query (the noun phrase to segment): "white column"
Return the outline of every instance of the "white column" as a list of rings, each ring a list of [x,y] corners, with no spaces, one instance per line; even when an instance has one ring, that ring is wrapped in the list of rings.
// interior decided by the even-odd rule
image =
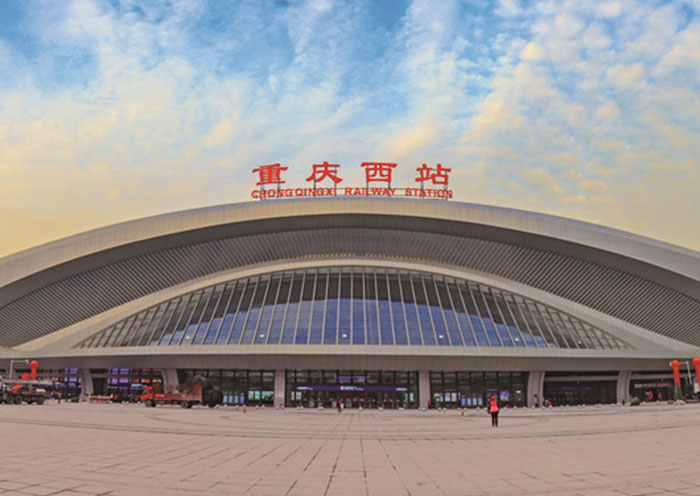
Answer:
[[[276,369],[274,377],[274,407],[277,408],[284,406],[285,400],[285,396],[286,378],[285,373],[287,372],[283,369]]]
[[[81,396],[90,396],[94,393],[92,375],[89,369],[80,369],[79,371],[81,382]]]
[[[533,407],[537,404],[541,405],[543,395],[545,371],[530,371],[528,376],[527,397],[527,407]]]
[[[419,406],[422,408],[427,408],[430,397],[430,380],[429,371],[423,370],[418,372],[418,386]]]
[[[620,371],[618,376],[617,383],[616,394],[617,392],[617,403],[628,404],[630,397],[629,390],[631,374],[631,371]]]

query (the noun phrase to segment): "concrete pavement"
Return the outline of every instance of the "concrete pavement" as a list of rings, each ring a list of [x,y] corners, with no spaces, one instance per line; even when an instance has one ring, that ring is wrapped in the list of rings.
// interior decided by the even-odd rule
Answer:
[[[483,411],[467,411],[463,417],[459,411],[356,411],[247,409],[247,413],[229,407],[183,409],[176,407],[147,408],[136,404],[113,405],[67,404],[0,405],[0,495],[248,495],[253,496],[408,495],[412,496],[493,495],[700,495],[700,478],[696,463],[700,455],[700,405],[608,406],[538,410],[514,409],[502,411],[499,429],[490,427],[490,417]]]

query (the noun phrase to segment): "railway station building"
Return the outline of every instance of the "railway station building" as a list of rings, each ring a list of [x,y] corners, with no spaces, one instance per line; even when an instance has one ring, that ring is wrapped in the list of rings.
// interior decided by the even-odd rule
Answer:
[[[615,403],[628,401],[631,395],[669,399],[673,390],[669,360],[687,361],[700,353],[700,253],[598,225],[536,213],[435,199],[334,197],[264,200],[184,211],[131,221],[71,236],[0,259],[0,373],[26,368],[25,360],[39,360],[43,377],[56,377],[68,393],[80,394],[132,394],[154,381],[179,386],[204,378],[223,390],[226,404],[333,406],[341,398],[347,407],[482,407],[493,393],[506,405]],[[688,389],[695,383],[689,368],[682,378]]]

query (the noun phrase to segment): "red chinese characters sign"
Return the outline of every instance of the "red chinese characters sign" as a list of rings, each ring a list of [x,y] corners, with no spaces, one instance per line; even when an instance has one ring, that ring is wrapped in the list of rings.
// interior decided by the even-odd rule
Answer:
[[[281,172],[287,170],[287,167],[283,167],[278,163],[274,164],[260,166],[252,170],[253,173],[259,173],[259,182],[256,183],[256,186],[275,184],[282,184],[286,182],[281,180]]]
[[[326,161],[322,164],[313,164],[313,171],[311,175],[305,181],[313,181],[315,184],[322,181],[327,178],[331,180],[335,185],[343,180],[337,176],[337,169],[341,166],[338,164],[330,164]]]
[[[392,171],[398,164],[392,163],[370,162],[364,162],[360,165],[365,168],[365,175],[366,183],[373,182],[384,182],[391,183]]]
[[[448,186],[448,174],[452,170],[447,168],[443,168],[441,164],[438,163],[435,169],[431,168],[424,164],[420,168],[416,169],[419,175],[415,180],[417,182],[422,182],[431,180],[432,184]]]
[[[337,187],[343,180],[340,174],[340,164],[325,162],[311,165],[311,174],[304,180],[313,183],[313,187],[282,187],[287,182],[281,177],[289,168],[278,163],[258,166],[251,171],[258,175],[257,189],[252,191],[252,197],[256,199],[267,199],[296,197],[351,196],[380,196],[391,197],[400,196],[426,198],[449,199],[453,196],[452,190],[448,189],[450,168],[443,167],[439,162],[434,167],[425,164],[415,169],[417,174],[413,181],[420,183],[420,187],[392,187],[392,176],[399,164],[387,162],[361,162],[365,175],[365,187]]]

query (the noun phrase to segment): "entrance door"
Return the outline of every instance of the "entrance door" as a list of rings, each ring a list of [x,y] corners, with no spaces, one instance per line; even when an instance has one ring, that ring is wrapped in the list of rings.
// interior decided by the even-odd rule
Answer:
[[[99,396],[104,396],[106,393],[106,378],[92,378],[93,384],[93,394]]]
[[[613,403],[616,401],[616,381],[570,381],[564,382],[558,381],[547,382],[545,379],[544,388],[544,398],[555,406],[566,405],[578,405],[585,404],[587,405]]]

